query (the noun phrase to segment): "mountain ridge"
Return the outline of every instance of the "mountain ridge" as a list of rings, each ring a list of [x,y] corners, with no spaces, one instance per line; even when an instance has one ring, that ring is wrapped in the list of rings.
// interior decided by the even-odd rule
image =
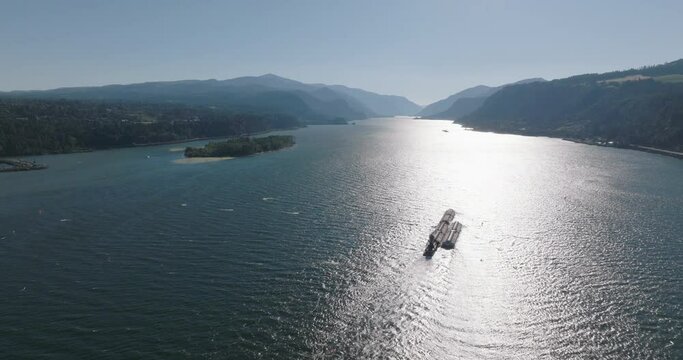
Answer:
[[[199,80],[154,81],[128,84],[112,84],[100,86],[87,86],[67,87],[44,90],[28,90],[1,92],[0,96],[9,97],[80,100],[174,103],[192,105],[213,106],[237,111],[272,112],[296,116],[308,123],[328,123],[346,120],[356,120],[376,116],[412,115],[420,109],[418,105],[403,97],[392,95],[385,95],[341,85],[308,84],[269,73],[257,76],[246,76],[222,80],[211,79]]]
[[[517,82],[495,86],[479,85],[465,89],[446,98],[439,100],[424,107],[417,115],[428,118],[433,117],[437,117],[446,112],[460,99],[467,98],[485,98],[493,94],[503,88],[507,86],[532,82],[541,82],[546,80],[542,78],[530,78],[517,81]]]
[[[492,95],[475,111],[457,120],[458,122],[476,129],[512,133],[570,138],[584,142],[629,147],[651,147],[674,151],[683,151],[683,59],[664,64],[598,74],[583,74],[547,82],[523,84],[507,87]]]

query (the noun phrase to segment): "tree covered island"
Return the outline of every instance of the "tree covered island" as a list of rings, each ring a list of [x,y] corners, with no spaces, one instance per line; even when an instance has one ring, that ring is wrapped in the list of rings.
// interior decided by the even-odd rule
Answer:
[[[187,147],[185,150],[185,157],[235,157],[246,156],[258,153],[273,151],[293,146],[295,144],[294,137],[290,135],[273,135],[268,137],[254,138],[244,137],[221,142],[211,142],[202,148]]]

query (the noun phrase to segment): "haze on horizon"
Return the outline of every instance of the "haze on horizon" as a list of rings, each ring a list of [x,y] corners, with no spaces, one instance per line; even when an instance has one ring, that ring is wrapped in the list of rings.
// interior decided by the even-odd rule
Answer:
[[[0,35],[4,53],[0,60],[0,90],[19,90],[187,79],[222,79],[271,73],[309,83],[341,84],[386,94],[402,95],[421,104],[433,102],[468,87],[480,84],[497,85],[531,77],[558,78],[582,73],[601,72],[667,62],[682,57],[677,45],[683,32],[683,2],[666,0],[644,3],[636,1],[566,2],[528,1],[326,1],[300,0],[283,2],[271,0],[253,1],[136,1],[72,0],[66,1],[4,0],[0,16]]]

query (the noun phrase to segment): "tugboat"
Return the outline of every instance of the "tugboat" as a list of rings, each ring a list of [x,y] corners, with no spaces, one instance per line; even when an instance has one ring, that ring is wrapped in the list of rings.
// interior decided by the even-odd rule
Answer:
[[[444,214],[436,227],[429,236],[429,240],[423,254],[426,258],[431,258],[440,246],[446,249],[453,249],[456,241],[462,229],[462,224],[454,220],[455,216],[455,211],[452,209],[448,209]]]

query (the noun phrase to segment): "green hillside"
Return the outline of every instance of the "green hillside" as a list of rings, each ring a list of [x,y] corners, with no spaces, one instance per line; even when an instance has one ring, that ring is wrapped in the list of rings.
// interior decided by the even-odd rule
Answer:
[[[203,107],[169,104],[109,103],[90,101],[46,100],[21,99],[0,99],[0,157],[54,153],[62,153],[164,142],[171,142],[197,138],[234,136],[276,129],[284,129],[302,126],[297,119],[289,115],[233,113],[222,110]]]
[[[558,80],[511,86],[505,88],[489,97],[478,110],[458,121],[474,128],[505,132],[574,138],[592,141],[597,140],[612,142],[618,145],[634,145],[649,146],[678,151],[683,150],[683,83],[678,81],[683,75],[683,59],[666,64],[601,74],[586,74]]]

